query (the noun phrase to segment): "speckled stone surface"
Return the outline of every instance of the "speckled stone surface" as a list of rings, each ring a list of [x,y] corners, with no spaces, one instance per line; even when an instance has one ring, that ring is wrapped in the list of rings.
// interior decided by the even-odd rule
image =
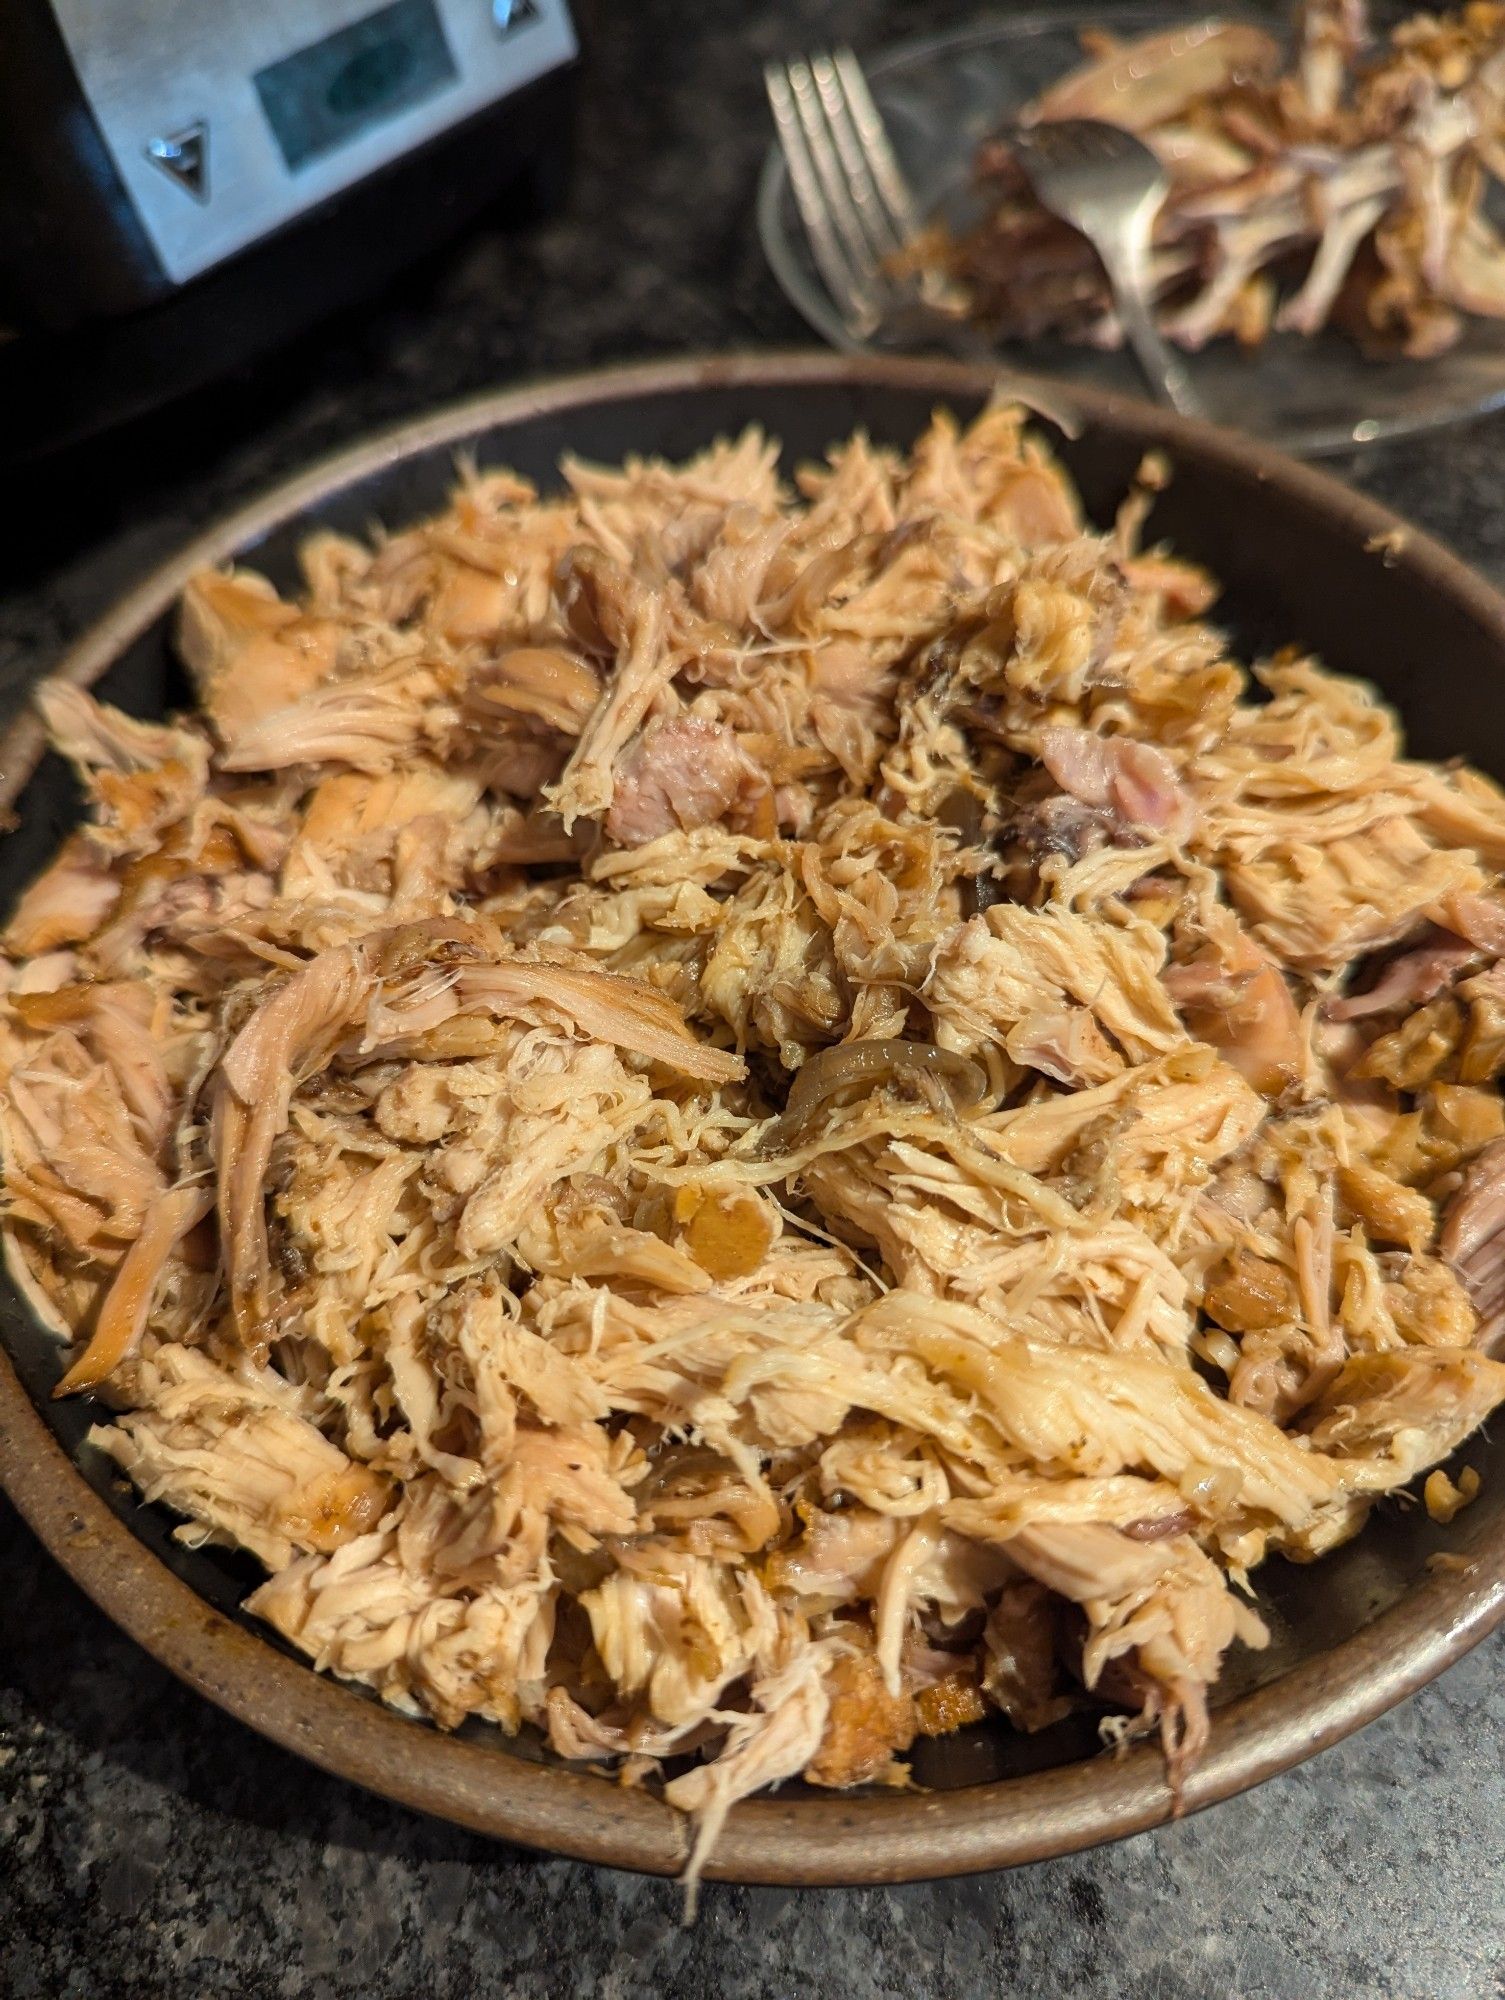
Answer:
[[[1468,2000],[1505,1995],[1505,1633],[1391,1716],[1301,1770],[1191,1821],[1073,1860],[950,1884],[833,1893],[706,1888],[699,1925],[684,1931],[674,1886],[505,1850],[380,1802],[296,1763],[186,1692],[114,1632],[0,1507],[0,1994],[60,1996],[417,1996],[461,2000],[723,1996],[725,2000],[1021,1996],[1060,2000],[1310,2000],[1319,1995]],[[31,524],[0,539],[0,708],[131,580],[215,512],[325,449],[436,401],[522,377],[661,351],[802,342],[804,332],[765,271],[750,229],[750,201],[764,133],[757,72],[764,56],[843,33],[861,48],[966,14],[960,6],[845,0],[837,22],[816,0],[755,7],[746,0],[640,1],[592,19],[577,172],[564,209],[523,232],[484,227],[362,313],[309,339],[282,361],[29,486]],[[1505,418],[1364,458],[1352,476],[1505,581]]]

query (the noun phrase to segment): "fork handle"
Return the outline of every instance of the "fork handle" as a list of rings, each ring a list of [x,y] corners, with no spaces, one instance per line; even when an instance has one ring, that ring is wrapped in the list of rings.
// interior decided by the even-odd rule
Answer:
[[[1161,335],[1154,321],[1148,265],[1148,245],[1132,239],[1116,242],[1100,241],[1097,246],[1112,287],[1116,309],[1124,333],[1146,379],[1159,398],[1182,416],[1205,419],[1207,413],[1192,384],[1188,368]]]

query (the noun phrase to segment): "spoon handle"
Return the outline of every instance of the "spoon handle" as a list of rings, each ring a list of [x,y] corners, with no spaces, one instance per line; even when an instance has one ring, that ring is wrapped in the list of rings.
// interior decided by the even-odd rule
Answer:
[[[1207,414],[1183,360],[1170,347],[1155,325],[1149,277],[1149,220],[1142,226],[1102,235],[1095,245],[1110,280],[1120,324],[1146,379],[1158,398],[1183,416],[1205,419]]]

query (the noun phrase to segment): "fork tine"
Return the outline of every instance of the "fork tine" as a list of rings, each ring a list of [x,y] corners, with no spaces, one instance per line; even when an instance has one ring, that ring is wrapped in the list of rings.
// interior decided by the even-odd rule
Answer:
[[[885,206],[901,245],[906,244],[920,232],[920,219],[915,202],[896,156],[858,59],[849,47],[837,52],[832,60],[873,182]]]
[[[865,232],[873,261],[879,265],[904,247],[904,241],[871,170],[869,146],[850,103],[836,59],[827,55],[810,58],[811,76],[841,162],[852,203]]]
[[[873,308],[859,274],[842,245],[813,160],[788,70],[771,61],[764,68],[765,87],[792,187],[814,258],[833,302],[849,330],[860,336],[870,328]]]
[[[879,311],[879,283],[878,260],[856,207],[809,64],[797,58],[786,65],[790,91],[803,136],[823,194],[826,209],[853,272],[856,292],[865,312],[875,318]]]

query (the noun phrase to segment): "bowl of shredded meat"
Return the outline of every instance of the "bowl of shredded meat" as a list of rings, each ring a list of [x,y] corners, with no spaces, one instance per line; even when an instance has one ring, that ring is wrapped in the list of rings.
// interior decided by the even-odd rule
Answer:
[[[773,1881],[892,1879],[1037,1858],[1220,1799],[1356,1727],[1448,1664],[1505,1609],[1497,1454],[1480,1428],[1505,1397],[1505,1099],[1505,741],[1505,606],[1448,555],[1364,500],[1253,445],[1094,395],[1012,398],[965,365],[812,356],[665,364],[484,399],[340,457],[221,526],[124,604],[37,693],[8,747],[0,1087],[5,1249],[0,1473],[48,1545],[129,1633],[228,1709],[337,1772],[472,1827],[621,1865]]]

